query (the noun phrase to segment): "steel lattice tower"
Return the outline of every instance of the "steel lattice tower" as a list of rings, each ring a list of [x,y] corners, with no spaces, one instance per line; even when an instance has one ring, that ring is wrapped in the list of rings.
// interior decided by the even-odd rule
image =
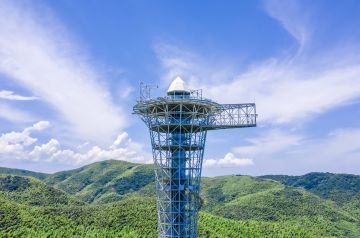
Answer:
[[[166,97],[151,98],[149,88],[141,87],[140,97],[133,109],[135,114],[138,114],[149,128],[152,147],[155,171],[158,217],[158,237],[185,238],[197,238],[198,211],[200,206],[200,187],[201,171],[207,130],[250,127],[256,126],[256,109],[254,103],[240,104],[219,104],[211,100],[202,98],[202,90],[187,90],[182,80],[178,77],[171,83]]]

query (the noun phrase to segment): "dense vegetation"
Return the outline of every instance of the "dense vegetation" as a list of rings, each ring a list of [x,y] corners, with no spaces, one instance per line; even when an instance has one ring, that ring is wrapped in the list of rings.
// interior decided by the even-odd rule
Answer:
[[[288,186],[301,187],[326,199],[329,199],[334,201],[340,205],[352,200],[356,197],[359,198],[360,194],[360,181],[359,176],[356,175],[344,174],[318,173],[311,173],[301,176],[272,175],[262,176],[260,178],[267,178],[278,181]]]
[[[0,198],[1,206],[0,213],[9,219],[1,220],[0,226],[6,228],[0,232],[0,236],[20,237],[24,235],[36,237],[157,237],[156,211],[154,199],[148,198],[138,198],[126,199],[122,201],[106,205],[97,205],[58,207],[31,207],[10,202]],[[294,224],[248,221],[238,222],[210,215],[205,213],[201,213],[200,218],[199,233],[199,237],[295,237],[312,237],[319,234]]]
[[[320,173],[311,173],[301,176],[294,176],[274,175],[262,176],[262,178],[267,178],[278,181],[285,185],[289,186],[298,187],[302,188],[323,198],[333,201],[340,207],[344,209],[358,217],[360,217],[360,179],[358,175],[342,174]]]
[[[137,164],[121,161],[122,162],[109,160],[107,161],[96,163],[74,170],[56,173],[45,178],[44,181],[48,184],[74,195],[81,200],[90,203],[106,203],[120,200],[127,197],[131,194],[140,190],[145,186],[153,182],[154,178],[152,166],[150,165]],[[153,187],[151,187],[151,191],[153,191]]]
[[[52,187],[34,178],[28,177],[15,176],[5,175],[0,175],[0,195],[10,200],[15,201],[21,204],[26,204],[34,206],[48,206],[71,205],[84,205],[84,202],[79,201],[63,191]]]
[[[104,161],[73,170],[50,174],[45,174],[22,170],[0,168],[0,237],[156,237],[157,231],[155,199],[152,166],[136,164],[120,161]],[[203,178],[201,196],[203,204],[199,222],[199,237],[360,237],[359,186],[360,176],[313,173],[303,176],[266,176],[259,178],[248,176],[225,176],[210,178]]]

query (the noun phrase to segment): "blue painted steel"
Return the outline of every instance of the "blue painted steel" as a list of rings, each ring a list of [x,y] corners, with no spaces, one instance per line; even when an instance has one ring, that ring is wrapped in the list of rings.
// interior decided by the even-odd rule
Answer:
[[[184,238],[197,238],[197,231],[198,213],[201,203],[199,192],[200,188],[201,170],[207,130],[254,126],[256,125],[255,104],[241,104],[229,106],[224,106],[210,100],[202,98],[201,94],[185,91],[177,91],[165,97],[154,99],[142,97],[134,107],[134,113],[139,115],[149,128],[153,154],[156,183],[159,237]]]

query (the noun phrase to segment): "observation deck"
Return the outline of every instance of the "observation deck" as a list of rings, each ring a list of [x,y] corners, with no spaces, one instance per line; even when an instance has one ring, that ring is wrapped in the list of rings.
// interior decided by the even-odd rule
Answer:
[[[200,196],[200,188],[201,172],[207,131],[213,130],[252,127],[256,127],[256,108],[254,103],[232,104],[221,104],[202,96],[202,90],[189,90],[182,79],[178,77],[171,83],[166,96],[158,97],[150,97],[150,91],[151,87],[141,84],[140,97],[133,109],[133,113],[139,115],[149,129],[153,155],[156,185],[159,238],[197,238],[197,232],[198,212],[201,205]]]

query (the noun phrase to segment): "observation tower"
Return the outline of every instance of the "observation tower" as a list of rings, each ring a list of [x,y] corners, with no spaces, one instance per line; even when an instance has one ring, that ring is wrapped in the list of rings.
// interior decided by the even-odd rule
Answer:
[[[154,98],[150,97],[150,90],[148,86],[141,85],[140,92],[140,97],[133,109],[134,114],[139,115],[149,129],[151,141],[155,171],[158,218],[158,238],[197,238],[198,212],[201,204],[199,195],[200,189],[201,172],[207,131],[212,130],[251,127],[256,127],[256,113],[255,103],[233,104],[220,104],[202,97],[202,90],[189,90],[181,78],[177,77],[170,85],[166,96]]]

